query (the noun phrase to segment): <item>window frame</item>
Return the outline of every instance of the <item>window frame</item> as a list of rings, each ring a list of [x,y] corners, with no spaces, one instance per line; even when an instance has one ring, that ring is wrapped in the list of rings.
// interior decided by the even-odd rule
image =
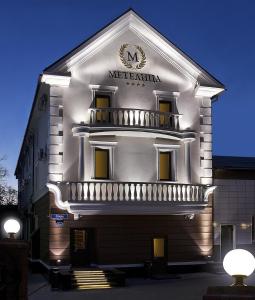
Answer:
[[[92,148],[92,155],[91,174],[91,179],[94,181],[102,181],[102,180],[106,181],[110,181],[114,180],[114,150],[118,142],[95,141],[89,141],[90,144]],[[95,150],[96,148],[100,148],[102,149],[109,150],[109,178],[107,179],[100,179],[96,178],[95,169]]]
[[[154,146],[156,149],[156,163],[157,177],[157,181],[162,183],[163,182],[170,182],[174,183],[178,182],[177,163],[178,154],[180,147],[180,145],[154,144]],[[171,166],[172,180],[161,180],[160,177],[160,152],[172,152],[171,159]]]
[[[110,103],[110,107],[115,107],[115,94],[118,88],[117,86],[113,86],[95,85],[91,85],[93,84],[89,85],[89,86],[91,90],[92,94],[91,108],[96,108],[95,98],[97,94],[100,95],[105,96],[109,96]]]

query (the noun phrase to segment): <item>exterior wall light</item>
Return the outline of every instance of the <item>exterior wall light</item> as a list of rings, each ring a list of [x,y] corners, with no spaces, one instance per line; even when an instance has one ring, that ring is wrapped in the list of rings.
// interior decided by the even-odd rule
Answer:
[[[252,274],[255,268],[255,259],[253,255],[248,251],[243,249],[235,249],[230,251],[229,251],[224,258],[223,262],[223,266],[225,270],[228,274],[234,278],[234,282],[231,286],[246,286],[244,283],[244,279]]]
[[[15,238],[15,234],[17,234],[20,230],[20,224],[17,220],[13,219],[8,219],[4,224],[4,229],[9,236],[9,238],[13,239]]]

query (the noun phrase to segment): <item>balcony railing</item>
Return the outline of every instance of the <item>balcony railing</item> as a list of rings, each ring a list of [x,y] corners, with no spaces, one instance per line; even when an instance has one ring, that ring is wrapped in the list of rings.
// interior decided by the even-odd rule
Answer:
[[[179,121],[180,115],[172,113],[155,111],[147,110],[134,109],[122,108],[90,108],[90,124],[96,126],[101,126],[132,127],[152,128],[161,129],[166,129],[178,131],[179,129]]]
[[[87,181],[85,182],[62,182],[65,186],[64,188],[68,202],[73,203],[113,203],[146,203],[164,202],[184,204],[201,203],[206,202],[205,197],[205,191],[207,187],[203,185],[199,185],[171,183],[128,182],[120,182],[98,181],[92,182]]]

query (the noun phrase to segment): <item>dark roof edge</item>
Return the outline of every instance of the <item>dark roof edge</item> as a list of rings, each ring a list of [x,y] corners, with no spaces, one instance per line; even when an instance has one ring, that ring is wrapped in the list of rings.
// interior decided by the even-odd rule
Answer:
[[[32,107],[30,112],[29,117],[26,128],[21,145],[17,162],[14,174],[16,176],[19,163],[23,149],[26,137],[27,136],[31,121],[37,98],[41,84],[41,80],[42,74],[40,74],[38,78],[37,83],[35,94],[33,100]]]

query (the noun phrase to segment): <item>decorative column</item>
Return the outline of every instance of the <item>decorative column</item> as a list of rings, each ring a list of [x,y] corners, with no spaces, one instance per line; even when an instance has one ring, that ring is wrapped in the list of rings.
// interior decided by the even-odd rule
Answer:
[[[79,139],[79,168],[78,173],[79,171],[78,176],[80,181],[84,181],[85,179],[85,164],[84,153],[85,149],[84,142],[85,141],[83,136],[80,136]]]
[[[189,138],[184,140],[184,158],[186,173],[186,180],[188,184],[191,183],[191,167],[190,150],[190,143],[195,140],[191,138]]]

